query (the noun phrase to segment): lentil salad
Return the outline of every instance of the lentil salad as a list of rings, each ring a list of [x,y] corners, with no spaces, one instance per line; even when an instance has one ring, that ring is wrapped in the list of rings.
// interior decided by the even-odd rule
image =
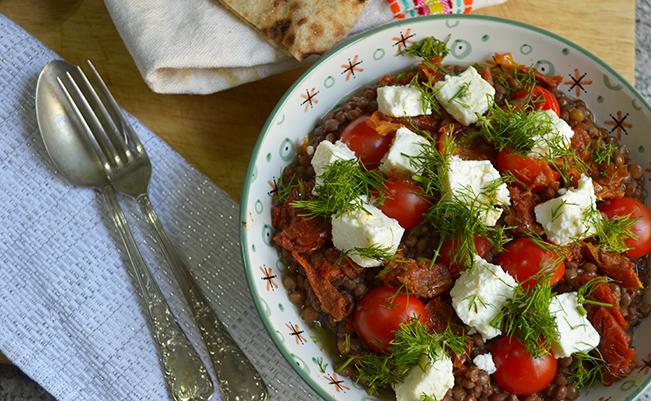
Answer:
[[[373,392],[405,382],[423,354],[449,355],[454,379],[441,395],[417,394],[414,399],[479,400],[558,400],[578,398],[579,388],[596,380],[611,383],[626,376],[635,364],[628,331],[649,313],[650,307],[642,301],[642,283],[647,283],[646,252],[637,226],[648,218],[648,210],[639,203],[622,207],[622,201],[642,198],[642,168],[629,160],[626,148],[594,124],[592,114],[584,103],[555,90],[559,80],[517,63],[506,53],[473,68],[492,89],[489,105],[472,123],[464,124],[445,107],[453,102],[462,103],[470,87],[460,86],[445,100],[438,100],[437,84],[467,71],[469,67],[441,64],[446,52],[444,43],[430,38],[409,49],[408,55],[423,58],[418,68],[382,78],[377,85],[367,87],[325,116],[300,148],[296,159],[283,173],[273,200],[272,221],[277,233],[273,239],[290,271],[282,279],[292,301],[301,308],[303,319],[334,331],[342,362],[339,371],[365,383]],[[450,292],[462,275],[475,269],[475,254],[489,265],[500,267],[519,282],[504,308],[500,319],[490,321],[503,335],[489,338],[459,317]],[[582,308],[601,338],[596,349],[555,359],[552,345],[553,315],[541,323],[513,318],[529,307],[538,312],[548,310],[553,294],[584,293]],[[594,222],[593,232],[560,245],[551,241],[534,208],[579,187],[582,177],[588,178],[598,204],[597,215],[580,217]],[[396,251],[383,246],[345,249],[335,246],[333,215],[371,207],[370,198],[381,213],[399,222],[404,231]],[[462,202],[463,196],[445,198],[449,161],[455,157],[463,161],[488,161],[501,175],[496,183],[508,189],[509,203]],[[330,179],[319,173],[326,185],[337,180],[358,185],[345,185],[339,202],[323,202],[339,197],[318,188],[313,160],[321,143],[345,143],[357,158],[330,164]],[[416,172],[398,173],[380,167],[396,139],[396,131],[404,127],[428,141],[421,152],[408,160]],[[500,350],[521,347],[531,360],[546,360],[549,367],[535,381],[512,388],[508,368],[500,368]],[[379,111],[378,88],[405,87],[416,90],[422,104],[409,106],[419,111],[413,116],[392,116]],[[552,155],[532,158],[532,130],[549,131],[552,120],[531,118],[533,114],[549,110],[572,129],[571,142],[546,141]],[[499,208],[500,215],[494,226],[475,217],[488,208]],[[480,368],[474,358],[491,353],[497,372]],[[517,261],[527,254],[536,268],[530,272]],[[379,266],[360,267],[361,257],[380,261]],[[381,317],[383,310],[400,311],[400,316]],[[368,328],[385,318],[385,327]],[[529,299],[543,300],[534,305]]]

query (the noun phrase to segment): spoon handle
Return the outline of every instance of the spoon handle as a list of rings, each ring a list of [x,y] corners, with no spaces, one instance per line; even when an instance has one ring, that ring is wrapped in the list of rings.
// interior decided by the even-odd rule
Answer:
[[[267,389],[261,377],[255,368],[224,327],[214,310],[207,301],[183,260],[179,257],[167,235],[147,195],[143,194],[136,198],[139,206],[156,233],[162,249],[190,306],[214,367],[224,400],[229,401],[262,401],[267,399]]]
[[[126,250],[129,260],[128,271],[133,280],[137,291],[142,298],[146,307],[148,321],[163,367],[163,374],[170,393],[175,401],[201,401],[210,399],[214,391],[213,385],[205,367],[196,351],[172,314],[168,305],[145,262],[133,237],[132,233],[112,187],[108,186],[101,191],[112,212],[112,218]]]

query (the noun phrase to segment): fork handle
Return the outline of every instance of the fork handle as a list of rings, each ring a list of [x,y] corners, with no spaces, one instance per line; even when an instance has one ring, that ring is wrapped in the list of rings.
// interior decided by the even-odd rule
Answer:
[[[137,197],[137,201],[143,213],[156,232],[160,244],[169,263],[190,306],[214,367],[224,400],[229,401],[237,400],[242,401],[262,401],[267,399],[267,389],[258,372],[225,328],[212,307],[210,306],[198,285],[190,273],[188,268],[175,250],[160,221],[148,196],[144,194]]]
[[[209,375],[198,354],[172,314],[168,305],[146,264],[135,241],[125,216],[119,204],[113,188],[108,186],[101,189],[105,200],[111,209],[113,220],[129,257],[128,271],[134,284],[146,307],[147,318],[163,367],[163,374],[170,393],[175,401],[200,401],[209,400],[215,391]]]

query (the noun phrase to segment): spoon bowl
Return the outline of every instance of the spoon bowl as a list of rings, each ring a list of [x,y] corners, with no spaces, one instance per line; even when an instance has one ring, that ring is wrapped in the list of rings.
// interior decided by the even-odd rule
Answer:
[[[135,289],[143,300],[143,308],[146,314],[153,339],[157,347],[163,374],[171,396],[176,401],[208,401],[214,392],[214,387],[206,368],[176,319],[142,256],[96,149],[98,145],[94,143],[90,134],[83,130],[90,130],[77,105],[81,100],[79,94],[73,96],[63,83],[63,79],[83,80],[80,70],[75,66],[64,61],[52,61],[44,67],[39,76],[36,91],[36,109],[38,126],[48,154],[57,168],[66,179],[75,186],[94,187],[100,193],[111,210],[114,224],[120,236],[130,262],[127,267]]]
[[[36,90],[36,110],[38,126],[48,154],[62,175],[71,183],[77,186],[101,188],[107,186],[109,183],[100,160],[87,136],[78,130],[79,123],[73,120],[75,118],[68,101],[58,82],[56,77],[64,77],[68,72],[76,78],[79,74],[75,66],[62,60],[54,60],[47,64],[41,72],[38,78]]]

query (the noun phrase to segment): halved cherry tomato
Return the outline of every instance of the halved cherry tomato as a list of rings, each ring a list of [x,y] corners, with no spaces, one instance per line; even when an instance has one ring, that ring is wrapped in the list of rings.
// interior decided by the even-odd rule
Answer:
[[[438,257],[436,261],[438,263],[448,266],[451,274],[456,277],[463,267],[458,264],[452,262],[454,256],[458,251],[458,239],[448,239],[450,240],[445,240],[441,246]],[[476,254],[483,258],[491,249],[491,244],[486,238],[479,236],[475,236],[474,239]]]
[[[558,101],[554,95],[548,90],[540,86],[534,86],[530,92],[531,100],[535,109],[538,110],[553,110],[560,118],[560,107]],[[528,91],[524,90],[520,90],[512,95],[512,99],[515,100],[522,99],[529,95]]]
[[[530,158],[503,150],[498,152],[496,161],[497,167],[500,172],[510,172],[521,182],[526,186],[531,188],[535,192],[543,189],[560,178],[560,174],[556,171],[552,169],[546,161],[541,159]]]
[[[515,239],[507,244],[504,251],[498,255],[498,263],[504,270],[512,276],[526,288],[533,286],[536,282],[532,277],[539,273],[542,269],[550,275],[549,280],[552,285],[558,282],[563,277],[565,270],[565,264],[558,257],[553,251],[543,249],[529,238],[524,237]]]
[[[361,116],[348,124],[344,129],[340,138],[360,159],[365,166],[370,169],[377,167],[384,156],[390,148],[394,135],[381,136],[372,128],[367,123],[371,116]]]
[[[388,216],[396,219],[403,228],[407,230],[413,227],[422,221],[426,212],[430,206],[430,201],[421,194],[422,190],[414,181],[407,179],[398,179],[392,178],[385,181],[386,193],[386,197],[383,204],[379,208]]]
[[[427,324],[427,317],[425,307],[422,301],[415,295],[400,293],[399,289],[380,286],[369,291],[360,302],[355,312],[354,322],[356,331],[370,348],[378,352],[385,352],[391,347],[390,343],[394,338],[394,331],[398,330],[401,323],[405,323],[415,318]]]
[[[529,395],[544,390],[552,381],[556,375],[557,367],[557,360],[550,354],[537,358],[533,358],[526,350],[520,341],[513,337],[503,336],[497,339],[491,346],[491,353],[497,370],[493,376],[496,383],[503,389],[516,395]]]
[[[631,238],[625,239],[626,246],[632,248],[626,252],[629,257],[638,258],[651,252],[651,211],[641,202],[635,199],[628,197],[622,197],[606,201],[599,206],[599,210],[605,214],[609,218],[616,216],[626,216],[630,214],[630,217],[637,220],[630,229],[637,238]]]

